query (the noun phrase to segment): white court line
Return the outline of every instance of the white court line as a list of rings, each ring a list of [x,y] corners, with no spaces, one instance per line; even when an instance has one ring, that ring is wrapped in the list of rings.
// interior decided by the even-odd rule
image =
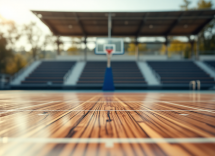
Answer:
[[[106,145],[106,147],[113,147],[113,144],[116,143],[215,143],[215,137],[207,138],[11,138],[3,137],[5,138],[0,138],[0,142],[5,143],[13,142],[24,143],[105,143]]]
[[[43,104],[33,105],[24,107],[20,107],[22,108],[20,109],[19,110],[27,108],[32,107],[43,105],[48,104],[53,102],[51,100],[50,102],[42,103]],[[11,110],[7,110],[10,111],[16,111],[18,109],[13,109]],[[0,111],[2,111],[1,109]],[[1,112],[0,114],[2,114]]]
[[[5,100],[0,100],[0,102],[51,102],[49,101],[16,101],[18,100],[13,101],[9,100],[11,101]],[[64,102],[62,101],[51,101],[54,102]]]
[[[215,113],[215,112],[212,112],[215,110],[209,110],[201,109],[193,107],[187,106],[182,105],[173,103],[171,102],[165,101],[161,101],[161,102],[174,105],[185,107],[197,110],[205,111],[213,113]]]
[[[204,111],[208,112],[209,111],[215,111],[215,110],[194,110],[196,109],[190,110],[180,110],[182,109],[178,110],[25,110],[17,109],[15,110],[0,110],[0,112],[17,112],[15,111],[26,112],[24,111],[29,112],[29,111],[36,112],[40,111],[38,112],[44,111],[51,112],[66,111],[74,112],[85,111],[93,111],[91,112],[97,111],[95,112],[110,111],[114,112],[121,111],[141,111],[148,112],[152,112],[159,111],[157,112],[162,111],[160,112],[165,111],[169,112],[180,111],[190,111],[188,112],[192,111],[193,112]]]
[[[26,108],[38,106],[47,104],[52,103],[54,102],[51,101],[49,102],[48,102],[40,104],[34,105],[23,107],[21,107],[21,109],[25,109]],[[14,110],[16,109],[11,109]]]
[[[178,114],[181,115],[186,116],[190,114]]]
[[[136,101],[129,101],[123,100],[119,102],[125,102],[123,101],[128,102],[161,102],[163,101],[157,100],[148,100],[144,101],[146,100]],[[196,101],[190,100],[192,101],[168,101],[171,102],[193,102],[197,103],[204,102],[215,102],[215,100],[203,101]],[[0,102],[51,102],[49,101],[6,101],[0,100]],[[74,101],[70,100],[68,101],[50,101],[53,102],[85,102],[88,100],[84,101]],[[120,101],[116,101],[110,100],[111,101],[106,100],[108,101],[88,101],[91,102],[118,102]]]

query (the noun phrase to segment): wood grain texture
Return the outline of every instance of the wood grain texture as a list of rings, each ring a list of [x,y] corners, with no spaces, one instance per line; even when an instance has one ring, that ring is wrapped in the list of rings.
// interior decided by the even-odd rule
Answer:
[[[63,156],[76,155],[103,155],[107,156],[112,155],[175,155],[215,155],[215,94],[197,93],[114,93],[85,93],[63,92],[0,92],[0,156],[22,156],[41,155],[55,156],[59,155]],[[139,142],[138,139],[144,139]]]

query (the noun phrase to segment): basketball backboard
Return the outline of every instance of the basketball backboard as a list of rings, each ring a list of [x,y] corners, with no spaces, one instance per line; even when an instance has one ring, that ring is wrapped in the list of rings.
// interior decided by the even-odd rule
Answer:
[[[112,53],[114,55],[120,55],[124,54],[124,43],[123,39],[119,38],[97,38],[96,43],[95,54],[100,55],[106,55],[106,53]]]

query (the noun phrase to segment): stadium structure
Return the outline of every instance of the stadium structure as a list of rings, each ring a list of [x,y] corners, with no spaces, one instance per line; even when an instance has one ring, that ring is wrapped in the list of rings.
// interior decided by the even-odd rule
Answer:
[[[1,76],[7,81],[1,81],[1,88],[11,90],[0,91],[0,156],[7,156],[117,156],[214,156],[215,150],[215,98],[214,94],[215,78],[215,55],[204,55],[200,52],[199,37],[202,31],[215,17],[215,10],[194,10],[189,11],[143,12],[65,12],[43,11],[31,11],[57,36],[78,36],[84,38],[83,45],[92,42],[88,38],[97,36],[95,52],[86,50],[78,52],[82,55],[65,55],[60,49],[61,40],[57,40],[58,50],[58,55],[55,59],[43,60],[36,60],[10,78],[9,74]],[[168,49],[170,38],[176,36],[186,36],[192,48],[192,55],[188,60],[178,55],[170,56]],[[149,55],[144,52],[143,56],[139,45],[140,37],[157,37],[155,36],[166,38],[160,44],[164,46],[165,55],[158,55],[156,51]],[[131,46],[135,46],[135,55],[128,55],[121,45],[127,45],[125,37],[135,38]],[[147,45],[152,45],[156,42],[143,42]],[[98,38],[107,38],[102,40]]]
[[[87,44],[87,37],[134,37],[136,48],[135,56],[121,55],[113,56],[111,64],[113,71],[113,77],[115,89],[153,89],[175,89],[179,90],[198,89],[214,89],[215,83],[215,56],[203,55],[199,54],[199,41],[196,45],[196,52],[194,52],[194,37],[198,40],[198,36],[208,23],[214,19],[215,15],[215,10],[174,11],[154,12],[66,12],[44,11],[34,11],[33,12],[52,32],[55,36],[75,36],[84,37],[83,43]],[[94,89],[101,90],[103,85],[104,77],[106,66],[106,56],[101,56],[92,54],[88,56],[87,47],[81,56],[62,56],[60,50],[60,40],[56,42],[58,49],[56,59],[48,60],[39,60],[35,61],[15,75],[8,84],[4,84],[4,88],[11,89]],[[167,47],[169,43],[168,36],[183,36],[187,37],[192,49],[191,59],[184,59],[180,57],[172,58],[168,58],[168,49]],[[163,37],[167,40],[157,43],[166,45],[166,51],[165,55],[139,55],[138,48],[138,37]],[[144,42],[148,44],[154,44],[150,42]]]

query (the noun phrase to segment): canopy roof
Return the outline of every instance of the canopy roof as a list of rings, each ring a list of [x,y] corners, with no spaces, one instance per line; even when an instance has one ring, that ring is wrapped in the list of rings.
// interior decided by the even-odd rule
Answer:
[[[180,36],[195,35],[199,33],[215,16],[215,10],[197,10],[193,11],[174,11],[152,12],[112,12],[112,30],[111,32],[112,36],[125,36],[127,37],[132,36],[136,37],[143,36],[168,36],[166,35],[175,36]],[[35,14],[46,24],[55,35],[66,36],[108,36],[108,12],[66,12],[44,11],[31,11]]]

